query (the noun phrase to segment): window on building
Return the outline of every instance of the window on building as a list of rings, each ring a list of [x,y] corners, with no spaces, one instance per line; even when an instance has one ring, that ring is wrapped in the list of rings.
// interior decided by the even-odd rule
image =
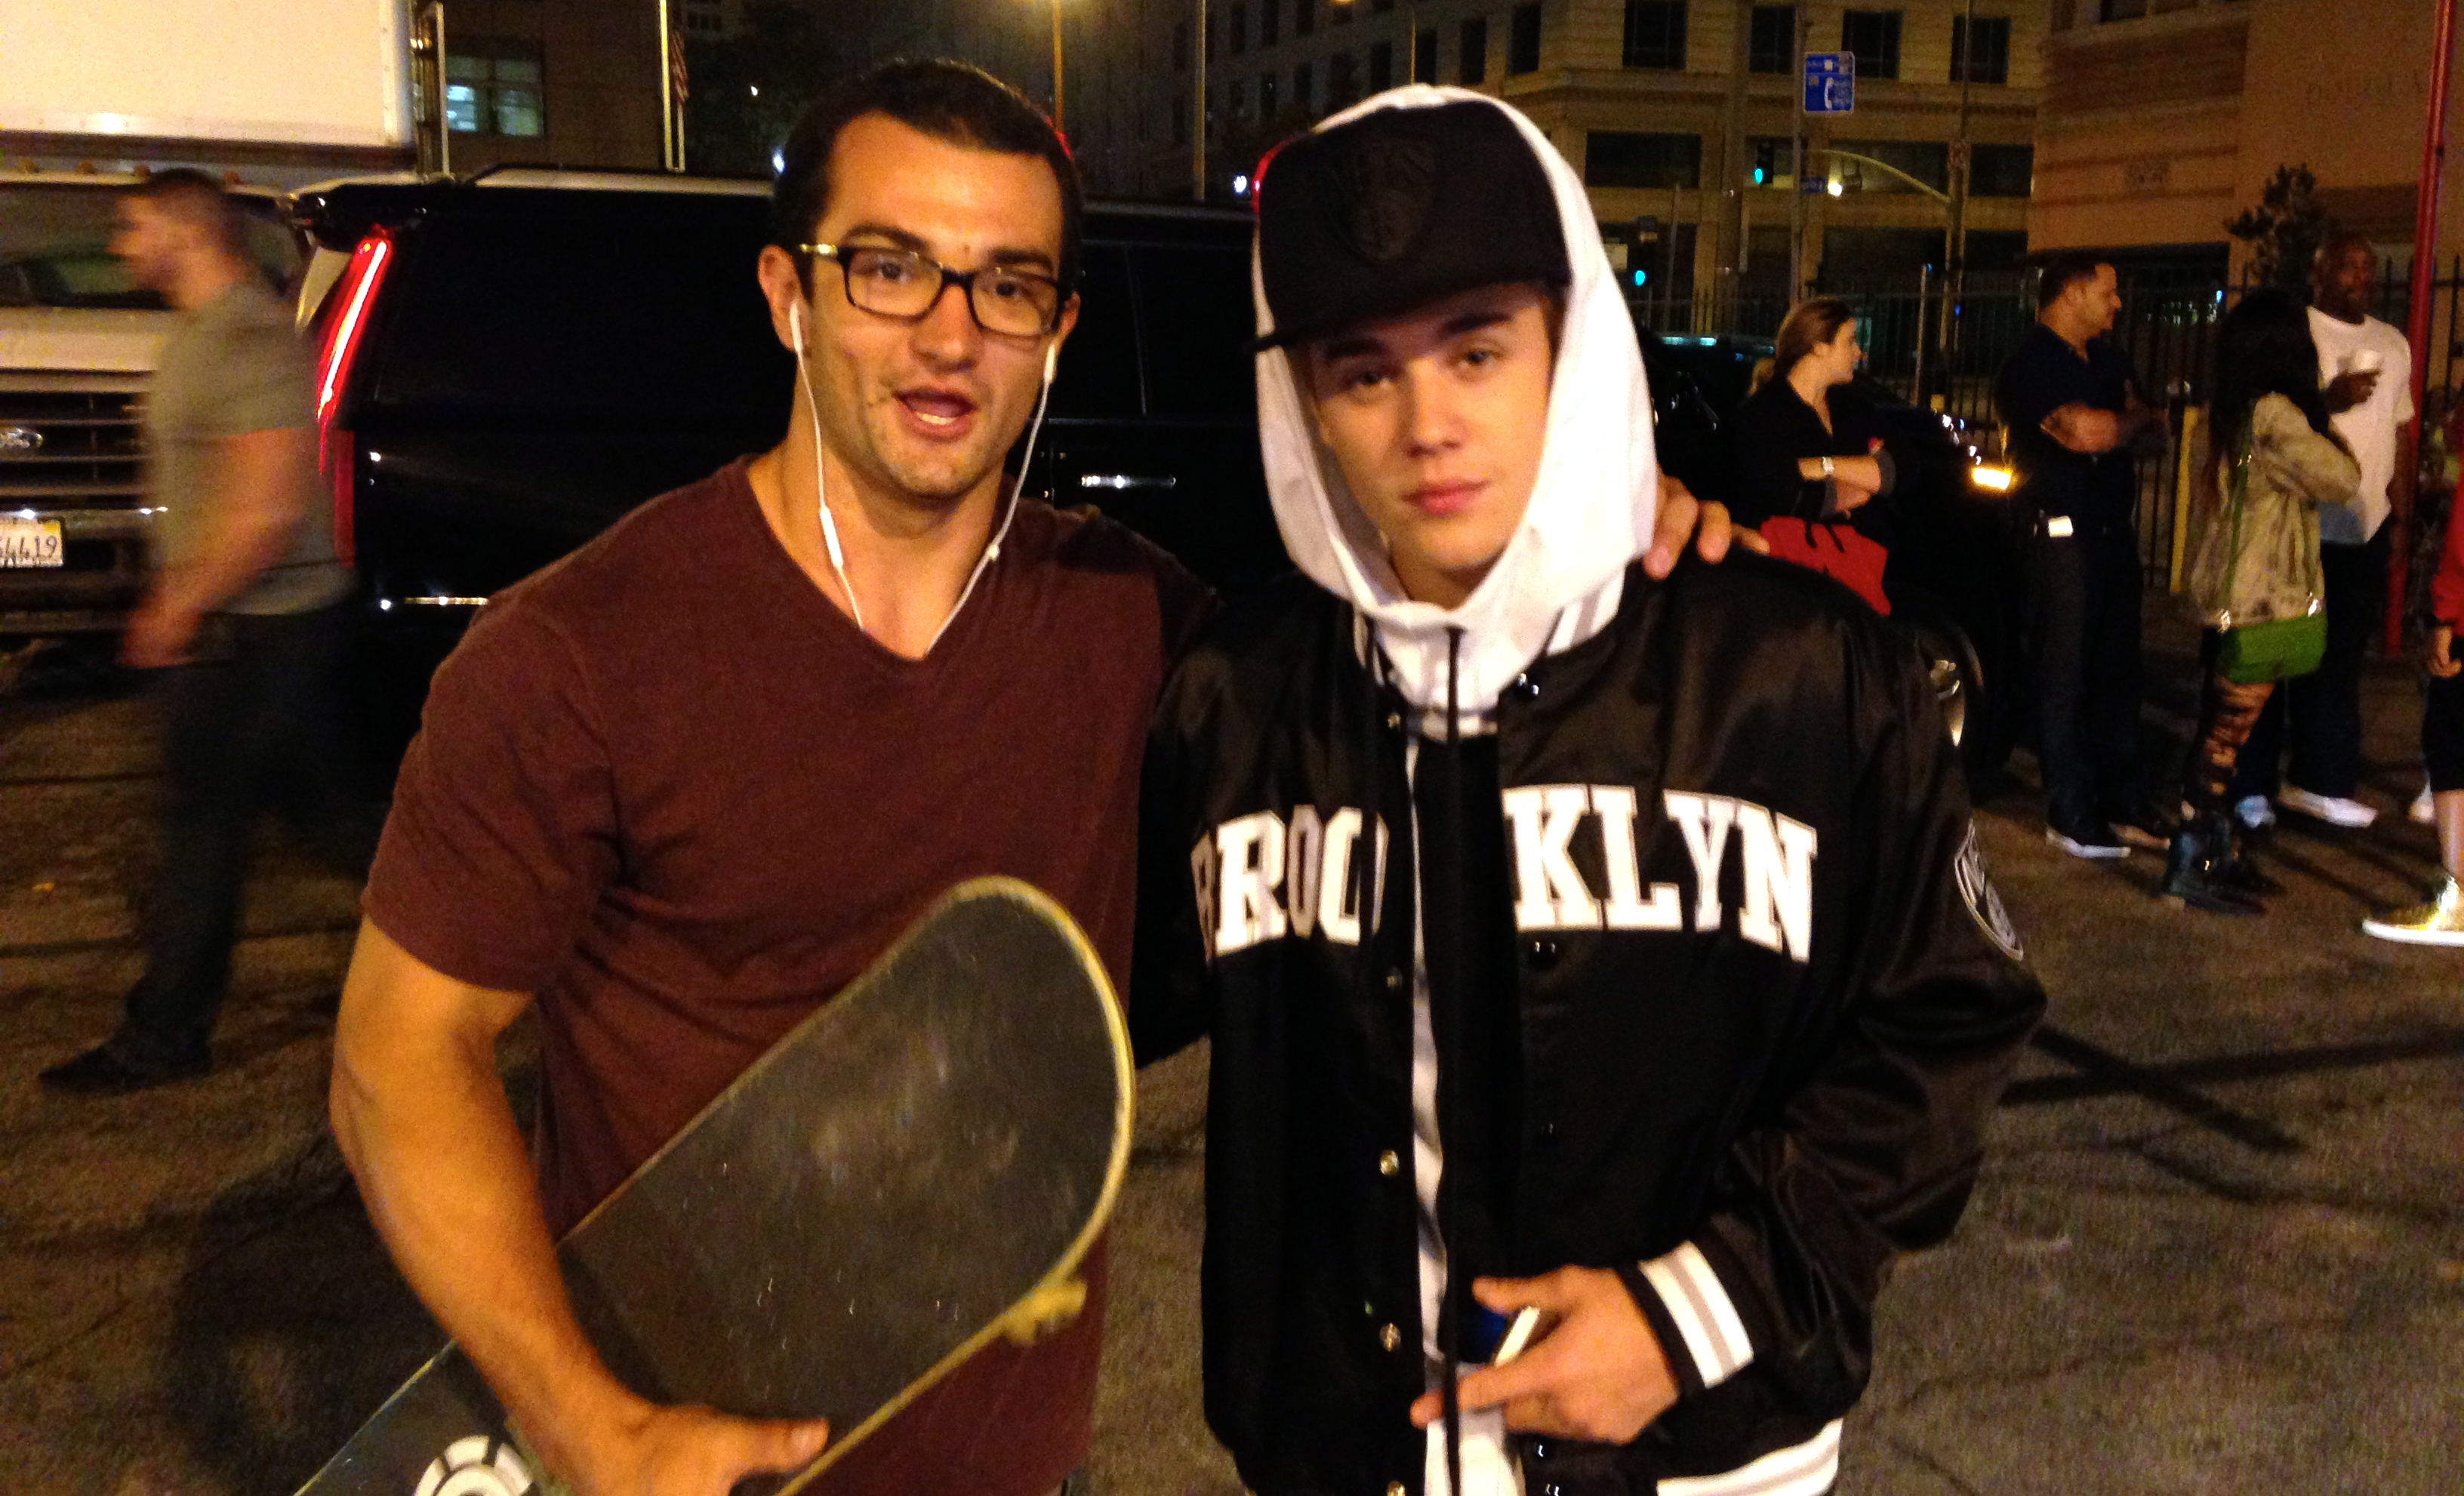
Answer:
[[[1793,138],[1786,136],[1756,136],[1749,140],[1749,179],[1753,186],[1771,187],[1786,187],[1793,185]]]
[[[1258,98],[1261,120],[1271,120],[1276,113],[1278,105],[1278,77],[1272,73],[1261,76],[1258,85]]]
[[[1797,22],[1796,6],[1754,6],[1751,12],[1749,39],[1749,69],[1752,73],[1789,75],[1796,71]]]
[[[1895,79],[1899,77],[1903,12],[1896,11],[1867,11],[1850,10],[1842,13],[1841,49],[1854,55],[1858,79]]]
[[[1258,14],[1258,44],[1262,48],[1277,45],[1280,37],[1283,0],[1263,0]]]
[[[2012,21],[2007,17],[1975,17],[1972,26],[1966,15],[1952,17],[1952,47],[1949,81],[2000,85],[2008,82]]]
[[[1191,109],[1189,97],[1185,92],[1175,95],[1173,104],[1171,133],[1173,144],[1177,146],[1187,146],[1189,143],[1189,129]]]
[[[1360,96],[1356,60],[1351,53],[1344,52],[1332,55],[1328,60],[1327,78],[1329,110],[1339,110],[1356,102]]]
[[[1246,119],[1246,107],[1245,85],[1237,79],[1229,85],[1228,98],[1228,107],[1231,119],[1237,123]]]
[[[1918,189],[1893,171],[1878,169],[1853,158],[1861,157],[1877,161],[1941,192],[1948,190],[1948,143],[1941,141],[1835,141],[1835,154],[1830,160],[1831,170],[1846,192],[1915,193]]]
[[[1394,49],[1391,41],[1378,41],[1370,47],[1368,55],[1368,89],[1373,94],[1382,92],[1394,86]]]
[[[1514,6],[1511,13],[1507,73],[1517,75],[1534,72],[1540,68],[1542,33],[1542,6],[1535,0]]]
[[[1245,5],[1236,4],[1229,9],[1227,19],[1227,39],[1230,53],[1237,55],[1245,52],[1247,43],[1247,14]]]
[[[447,55],[445,115],[450,132],[536,139],[544,133],[542,49],[535,42],[477,38],[452,44]]]
[[[1585,186],[1604,187],[1697,187],[1701,180],[1702,141],[1700,135],[1597,131],[1587,134],[1584,174]]]
[[[1297,36],[1307,36],[1313,33],[1316,22],[1316,0],[1293,0],[1294,10],[1294,30]]]
[[[1172,38],[1172,62],[1175,73],[1184,73],[1189,71],[1191,62],[1190,27],[1186,20],[1175,23]]]
[[[1470,87],[1485,81],[1487,30],[1485,18],[1473,17],[1463,20],[1460,31],[1458,79],[1460,84]]]
[[[1434,29],[1425,29],[1415,33],[1412,73],[1414,82],[1434,85],[1438,80],[1438,32]]]
[[[1311,65],[1308,62],[1302,62],[1295,67],[1293,77],[1293,99],[1295,106],[1304,112],[1314,113],[1314,90]]]
[[[1623,66],[1682,72],[1685,66],[1687,29],[1687,6],[1681,0],[1627,0],[1624,20]]]
[[[2033,146],[2024,144],[1978,144],[1971,147],[1969,189],[1971,195],[1986,197],[2027,197],[2032,191],[2033,166]]]

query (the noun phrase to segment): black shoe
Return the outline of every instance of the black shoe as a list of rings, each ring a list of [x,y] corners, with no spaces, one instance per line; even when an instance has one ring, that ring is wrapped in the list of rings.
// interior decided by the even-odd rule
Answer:
[[[2212,913],[2247,916],[2264,913],[2265,906],[2255,894],[2233,886],[2226,875],[2231,860],[2231,834],[2218,818],[2211,817],[2178,829],[2170,844],[2167,871],[2159,890],[2159,897]]]
[[[2069,825],[2049,821],[2046,831],[2047,840],[2076,857],[2092,860],[2113,860],[2126,858],[2131,849],[2111,825],[2094,822]]]
[[[2284,885],[2264,870],[2258,864],[2246,837],[2234,835],[2221,872],[2222,879],[2227,886],[2246,894],[2267,897],[2278,896],[2285,892]]]
[[[116,1040],[39,1072],[38,1081],[44,1088],[64,1093],[101,1096],[123,1095],[203,1075],[210,1068],[210,1056],[203,1050],[171,1062],[158,1062],[135,1058]]]

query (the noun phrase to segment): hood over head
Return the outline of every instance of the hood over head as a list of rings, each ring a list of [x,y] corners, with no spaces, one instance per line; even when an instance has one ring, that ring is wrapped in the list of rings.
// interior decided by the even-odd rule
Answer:
[[[1262,168],[1252,285],[1262,346],[1256,357],[1263,453],[1271,500],[1287,549],[1303,573],[1364,615],[1404,697],[1424,709],[1443,709],[1451,687],[1463,712],[1479,718],[1533,658],[1591,637],[1615,614],[1624,570],[1650,543],[1659,486],[1651,410],[1637,338],[1578,177],[1525,115],[1470,90],[1417,85],[1387,91],[1320,123],[1310,143],[1388,110],[1445,110],[1458,118],[1439,129],[1449,144],[1434,157],[1406,145],[1385,149],[1367,172],[1314,165],[1276,197],[1278,156]],[[1525,517],[1481,584],[1454,610],[1412,600],[1403,591],[1379,536],[1313,435],[1286,338],[1314,336],[1349,322],[1398,315],[1452,292],[1511,280],[1563,281],[1566,298],[1541,461]],[[1510,224],[1519,171],[1482,171],[1480,153],[1502,149],[1496,130],[1461,127],[1459,105],[1496,110],[1539,167],[1551,202],[1520,204],[1523,214],[1552,209],[1563,255],[1528,223]],[[1463,201],[1464,176],[1504,186],[1499,201]],[[1287,231],[1295,211],[1332,221],[1331,230]],[[1449,681],[1449,633],[1460,628],[1459,678]],[[1412,287],[1419,293],[1400,302],[1376,287]],[[1274,305],[1282,305],[1293,326],[1278,328]]]

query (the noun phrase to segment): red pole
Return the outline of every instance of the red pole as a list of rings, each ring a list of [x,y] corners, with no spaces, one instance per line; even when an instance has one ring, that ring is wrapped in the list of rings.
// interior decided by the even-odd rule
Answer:
[[[2417,486],[2422,433],[2425,426],[2437,227],[2445,151],[2445,122],[2451,77],[2455,0],[2438,0],[2433,30],[2432,57],[2417,202],[2408,327],[2411,364],[2411,395],[2415,414],[2410,434],[2411,472],[2405,482],[2405,508],[2397,513],[2389,571],[2385,640],[2388,655],[2399,656],[2403,649],[2404,605],[2408,588],[2411,500]]]

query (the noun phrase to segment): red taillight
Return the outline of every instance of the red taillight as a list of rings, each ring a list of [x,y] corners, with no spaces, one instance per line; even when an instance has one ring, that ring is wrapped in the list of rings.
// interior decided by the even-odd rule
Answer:
[[[389,231],[377,228],[361,240],[331,296],[335,313],[325,325],[316,365],[317,415],[319,436],[319,467],[334,497],[334,540],[339,558],[347,565],[356,562],[353,433],[339,426],[340,397],[367,321],[367,313],[395,250]]]

